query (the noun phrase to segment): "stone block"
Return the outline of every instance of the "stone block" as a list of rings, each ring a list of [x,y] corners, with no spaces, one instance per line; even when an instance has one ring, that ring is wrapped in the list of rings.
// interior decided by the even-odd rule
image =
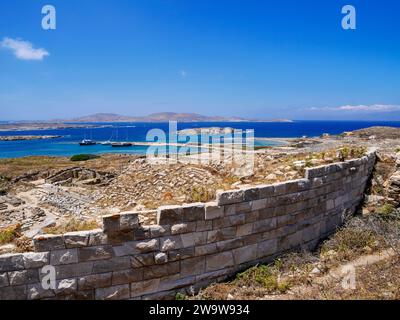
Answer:
[[[257,258],[261,258],[266,257],[270,255],[275,254],[277,251],[277,239],[271,239],[269,240],[268,240],[258,243],[257,252]]]
[[[252,234],[253,230],[253,223],[248,223],[241,225],[237,226],[236,236],[239,237],[245,236],[251,234]]]
[[[113,272],[112,277],[112,286],[116,285],[127,284],[134,282],[142,281],[143,279],[143,268],[138,268],[140,269],[130,269],[118,271]]]
[[[24,268],[24,262],[23,255],[21,254],[6,254],[0,256],[0,272],[11,271],[23,270]]]
[[[166,252],[164,251],[176,250],[184,247],[182,241],[181,236],[177,235],[175,236],[165,237],[160,239],[160,245],[161,251]]]
[[[212,254],[217,252],[218,251],[216,243],[211,243],[204,245],[200,246],[196,246],[194,250],[195,250],[195,256],[200,256]]]
[[[9,271],[8,276],[9,282],[11,286],[15,286],[28,284],[37,283],[39,280],[39,275],[38,270],[30,269],[32,270],[26,270],[10,272]]]
[[[217,270],[222,269],[233,266],[234,264],[233,254],[232,251],[227,251],[229,252],[224,252],[206,256],[206,271],[208,272]]]
[[[132,230],[138,227],[139,226],[139,222],[138,213],[134,212],[124,212],[120,214],[120,230]]]
[[[186,277],[201,274],[205,272],[205,268],[206,260],[205,256],[200,256],[194,258],[186,259],[181,261],[180,273],[181,277]]]
[[[50,264],[54,266],[60,265],[73,264],[78,263],[78,254],[77,249],[62,249],[64,250],[59,250],[51,251],[50,256]]]
[[[235,190],[231,191],[221,191],[217,192],[217,203],[219,206],[224,205],[232,204],[245,201],[244,200],[244,196],[245,192],[244,190]]]
[[[268,198],[274,196],[274,186],[272,185],[260,185],[259,187],[258,185],[259,191],[259,195],[260,199]]]
[[[49,253],[47,252],[35,253],[31,252],[29,253],[25,253],[23,254],[23,258],[24,264],[26,269],[31,269],[43,267],[49,263]]]
[[[248,187],[250,188],[245,188],[243,189],[244,193],[244,200],[245,202],[248,201],[258,200],[260,197],[260,189],[257,187]]]
[[[156,253],[154,259],[155,259],[155,263],[158,264],[164,264],[168,262],[168,255],[165,253],[163,253],[159,252],[161,253]]]
[[[251,209],[252,211],[264,209],[267,207],[267,203],[268,199],[264,198],[264,199],[255,200],[251,202]]]
[[[112,285],[112,272],[108,272],[108,273],[90,275],[78,278],[78,288],[80,291],[91,290],[97,288],[108,287]]]
[[[130,257],[114,257],[114,258],[103,260],[94,261],[93,264],[93,273],[103,273],[113,271],[117,271],[126,269],[130,269],[131,263]]]
[[[235,249],[233,251],[234,258],[235,264],[241,264],[247,262],[253,261],[253,260],[257,259],[257,251],[258,245],[256,244],[252,244],[254,245],[251,245]]]
[[[234,227],[228,227],[230,228],[226,228],[218,230],[209,231],[207,235],[207,241],[208,243],[215,242],[232,239],[233,238],[236,236],[236,228]]]
[[[198,245],[202,245],[206,243],[207,241],[207,232],[191,232],[193,233],[189,233],[180,235],[181,239],[182,245],[184,248]]]
[[[158,237],[166,236],[170,234],[170,228],[169,226],[151,225],[153,226],[149,226],[149,229],[151,237],[155,238]]]
[[[224,206],[218,206],[217,202],[209,202],[211,203],[206,203],[205,208],[205,219],[207,220],[211,220],[223,217],[224,215]]]
[[[98,230],[93,230],[89,232],[89,239],[88,246],[93,246],[104,245],[108,243],[108,238],[106,234],[100,229],[96,229]]]
[[[253,229],[255,233],[264,232],[275,229],[277,226],[277,218],[275,217],[273,218],[267,219],[254,222],[254,229]]]
[[[147,254],[139,254],[131,257],[131,267],[134,268],[140,268],[146,266],[154,265],[155,264],[154,255],[153,253],[149,253]]]
[[[64,234],[64,240],[66,248],[76,248],[85,247],[88,245],[89,241],[89,237],[91,233],[92,232],[86,231],[81,231],[79,232],[72,232]]]
[[[91,261],[107,259],[112,258],[113,254],[112,246],[108,245],[102,246],[96,246],[84,248],[80,248],[78,252],[79,254],[79,260],[80,262]]]
[[[42,283],[37,283],[39,284],[34,284],[28,285],[27,290],[27,296],[28,300],[36,300],[54,297],[55,296],[55,292],[53,290],[49,289],[44,289],[41,284]]]
[[[192,232],[196,231],[196,222],[188,222],[184,223],[178,224],[171,226],[171,234],[173,235],[185,233]]]
[[[62,235],[38,235],[33,238],[34,247],[36,252],[44,252],[54,250],[65,249],[65,245],[64,240]]]
[[[106,215],[102,217],[103,225],[103,231],[108,234],[109,233],[114,233],[120,231],[120,214],[113,214],[109,215]]]
[[[120,285],[104,288],[102,288],[96,289],[95,294],[96,300],[122,300],[129,299],[130,297],[130,288],[129,284],[125,284],[127,285]]]
[[[229,250],[243,246],[243,241],[240,237],[239,239],[233,239],[217,242],[216,244],[218,252],[226,251]]]
[[[0,273],[0,288],[4,287],[9,286],[9,282],[8,278],[7,273],[3,272],[5,273]]]
[[[93,262],[82,262],[84,263],[80,263],[68,265],[64,265],[56,266],[56,278],[59,279],[70,278],[87,275],[92,273],[93,269]]]
[[[170,275],[177,274],[180,272],[180,266],[179,262],[171,262],[166,264],[160,265],[149,266],[144,269],[144,279],[147,280],[151,279],[158,278]]]
[[[193,203],[191,204],[186,204],[182,206],[183,223],[184,222],[189,222],[205,220],[205,205],[202,203]]]
[[[157,224],[160,225],[171,225],[181,223],[183,222],[183,211],[181,206],[177,206],[176,205],[172,206],[164,206],[160,207],[157,211]]]
[[[212,230],[212,220],[208,220],[210,221],[197,221],[196,224],[196,230],[197,232],[208,231]]]
[[[62,279],[64,280],[57,281],[55,292],[56,295],[65,295],[74,294],[77,290],[77,280],[75,279]]]
[[[160,283],[160,279],[149,279],[151,280],[140,281],[142,282],[131,283],[131,296],[132,298],[139,297],[144,295],[153,293],[157,292]]]
[[[190,247],[186,248],[183,248],[175,250],[170,251],[168,252],[168,256],[170,261],[175,261],[189,258],[194,257],[195,253],[195,247]]]

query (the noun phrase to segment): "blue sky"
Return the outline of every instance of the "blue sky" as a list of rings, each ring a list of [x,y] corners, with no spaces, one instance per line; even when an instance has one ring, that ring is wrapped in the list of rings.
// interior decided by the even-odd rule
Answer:
[[[197,1],[181,0],[1,0],[0,8],[0,120],[69,118],[99,112],[111,112],[129,115],[146,115],[153,112],[194,112],[209,115],[303,119],[347,119],[400,120],[400,1],[366,1],[306,0],[302,1],[206,0]],[[57,11],[57,30],[46,31],[41,28],[41,8],[48,3],[54,5]],[[354,5],[357,11],[357,30],[343,30],[341,26],[341,8],[348,3]],[[22,43],[31,51],[29,57],[19,56],[14,45]]]

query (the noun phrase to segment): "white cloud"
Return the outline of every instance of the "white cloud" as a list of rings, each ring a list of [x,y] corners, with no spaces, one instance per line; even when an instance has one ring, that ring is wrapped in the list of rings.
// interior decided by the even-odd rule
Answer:
[[[400,105],[391,105],[379,104],[376,104],[372,105],[345,105],[337,107],[323,107],[319,108],[315,107],[309,108],[309,110],[314,111],[331,111],[335,112],[339,111],[350,112],[363,112],[367,113],[369,112],[373,113],[382,112],[388,112],[399,111],[400,109]]]
[[[179,73],[182,78],[186,78],[188,74],[186,70],[180,70]]]
[[[32,43],[18,39],[13,39],[5,37],[0,44],[1,47],[12,51],[15,56],[19,59],[24,60],[43,60],[44,57],[49,56],[49,52],[43,48],[35,49]]]

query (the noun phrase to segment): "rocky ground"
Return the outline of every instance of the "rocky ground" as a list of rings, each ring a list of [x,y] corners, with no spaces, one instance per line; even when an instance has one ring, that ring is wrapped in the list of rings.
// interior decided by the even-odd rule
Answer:
[[[19,224],[20,233],[29,237],[42,232],[44,228],[65,223],[71,219],[86,220],[95,220],[104,214],[121,211],[154,209],[163,204],[172,204],[214,200],[216,190],[240,188],[252,184],[264,184],[304,177],[305,168],[362,156],[368,146],[380,148],[378,163],[373,184],[368,198],[370,203],[365,206],[365,212],[372,211],[376,202],[385,202],[387,197],[394,206],[400,202],[399,195],[400,180],[399,161],[396,155],[400,134],[397,129],[372,128],[335,136],[326,135],[316,138],[283,139],[287,142],[280,146],[257,148],[254,159],[254,171],[252,175],[240,174],[235,163],[212,162],[205,164],[200,164],[189,157],[183,158],[181,162],[169,165],[149,162],[143,157],[124,155],[105,155],[100,158],[84,162],[72,162],[69,158],[39,157],[0,160],[0,229]],[[155,223],[154,215],[141,217],[145,223]]]

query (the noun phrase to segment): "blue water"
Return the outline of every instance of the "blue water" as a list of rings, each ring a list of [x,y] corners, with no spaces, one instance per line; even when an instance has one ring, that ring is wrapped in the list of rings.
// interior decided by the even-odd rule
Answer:
[[[24,141],[0,142],[0,158],[13,158],[17,157],[45,155],[50,156],[69,156],[81,153],[101,154],[108,153],[145,154],[148,147],[144,146],[137,146],[125,148],[113,148],[109,146],[98,145],[92,146],[79,146],[78,142],[84,138],[91,139],[98,141],[104,141],[112,139],[120,141],[134,141],[141,142],[146,141],[146,135],[149,130],[156,128],[168,132],[168,123],[115,123],[105,127],[86,129],[31,130],[27,131],[6,131],[0,132],[0,136],[15,135],[60,135],[64,137],[57,139]],[[242,122],[234,123],[230,122],[192,123],[178,123],[178,130],[203,127],[231,127],[239,129],[254,129],[255,137],[299,137],[306,135],[310,137],[322,135],[322,133],[337,134],[348,131],[374,126],[385,126],[400,127],[400,122],[362,121],[296,121],[291,123],[276,123]],[[273,142],[256,140],[254,145],[269,145]],[[115,138],[118,132],[118,139]]]

